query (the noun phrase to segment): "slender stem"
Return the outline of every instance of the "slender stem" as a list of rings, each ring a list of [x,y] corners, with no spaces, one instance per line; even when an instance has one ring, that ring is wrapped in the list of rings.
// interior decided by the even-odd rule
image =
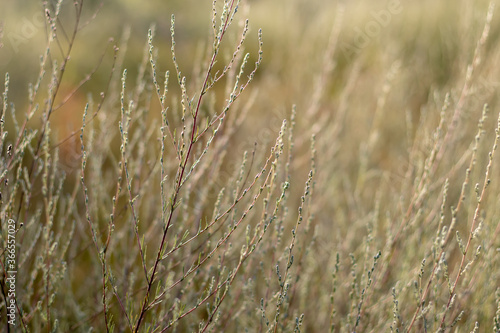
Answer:
[[[217,56],[220,48],[220,43],[228,27],[229,23],[230,15],[228,14],[226,17],[219,39],[217,46],[214,51],[208,67],[202,87],[200,91],[193,118],[193,123],[191,132],[190,141],[184,161],[179,168],[177,181],[171,201],[170,210],[167,222],[163,232],[162,238],[148,283],[146,293],[135,329],[136,333],[138,332],[141,323],[148,308],[148,303],[151,290],[158,268],[166,242],[166,237],[170,226],[172,222],[173,215],[179,196],[181,185],[190,155],[195,142],[195,138],[197,127],[197,120],[203,97]],[[236,0],[233,0],[229,9],[229,13],[233,10],[234,4]]]

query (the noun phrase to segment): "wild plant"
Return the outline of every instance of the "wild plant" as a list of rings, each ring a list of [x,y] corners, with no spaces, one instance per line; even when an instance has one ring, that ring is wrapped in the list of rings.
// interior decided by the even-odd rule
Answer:
[[[176,7],[166,29],[162,20],[144,31],[133,26],[106,42],[87,73],[79,73],[80,47],[86,46],[85,33],[108,10],[127,5],[58,0],[42,2],[45,42],[33,82],[19,89],[14,69],[4,72],[0,129],[1,317],[6,331],[241,332],[333,332],[500,331],[499,209],[500,203],[498,144],[500,129],[497,95],[498,30],[494,2],[426,3],[416,5],[394,0],[380,7],[372,2],[347,3],[214,0],[201,32],[186,32],[187,17]],[[9,25],[0,24],[0,54],[14,40]],[[197,33],[209,39],[196,43]],[[139,34],[143,48],[136,47]]]

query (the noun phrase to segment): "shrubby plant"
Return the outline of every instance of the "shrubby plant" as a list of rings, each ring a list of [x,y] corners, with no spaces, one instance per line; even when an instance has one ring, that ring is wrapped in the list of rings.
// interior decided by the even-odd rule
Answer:
[[[251,29],[247,2],[234,0],[213,1],[208,43],[199,44],[194,63],[187,69],[179,43],[193,43],[177,34],[175,15],[170,18],[170,52],[164,53],[161,40],[165,38],[153,24],[145,36],[143,53],[133,69],[126,66],[132,31],[126,29],[118,42],[111,40],[94,69],[71,89],[65,85],[81,30],[94,22],[100,7],[93,13],[85,0],[74,1],[72,14],[67,12],[68,4],[61,0],[43,3],[47,39],[36,79],[28,85],[27,103],[12,101],[12,75],[5,72],[0,123],[0,164],[2,276],[0,280],[2,324],[6,331],[259,332],[430,331],[500,331],[499,205],[497,144],[500,136],[500,120],[496,98],[497,86],[488,79],[498,72],[495,61],[498,52],[493,4],[473,6],[484,19],[456,27],[474,31],[466,38],[450,35],[450,46],[461,52],[444,67],[430,55],[425,59],[432,67],[429,71],[417,47],[414,56],[405,48],[386,56],[384,42],[394,49],[405,44],[412,27],[401,29],[402,22],[416,14],[406,10],[404,1],[369,43],[353,53],[345,54],[341,45],[353,45],[351,29],[368,24],[345,19],[352,15],[350,4],[322,8],[332,31],[326,40],[321,33],[314,40],[299,27],[287,25],[296,38],[279,39]],[[58,119],[72,119],[77,113],[80,125],[69,131],[57,124]],[[87,85],[104,77],[102,93],[87,89]],[[438,83],[437,69],[455,73]],[[384,8],[370,8],[368,13],[386,13]],[[100,65],[110,58],[109,72]],[[419,36],[418,43],[434,42]],[[291,9],[302,5],[291,1]]]

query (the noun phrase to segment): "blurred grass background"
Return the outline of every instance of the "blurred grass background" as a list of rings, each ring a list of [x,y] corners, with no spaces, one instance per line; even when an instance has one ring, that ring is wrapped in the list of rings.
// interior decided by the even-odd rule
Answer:
[[[405,111],[410,109],[413,120],[417,121],[422,108],[433,100],[433,94],[459,88],[482,28],[488,1],[391,1],[400,5],[402,12],[391,16],[388,25],[380,27],[380,31],[357,53],[346,55],[341,48],[354,45],[359,35],[356,29],[364,30],[367,24],[374,21],[372,13],[386,10],[391,2],[355,1],[264,1],[255,0],[241,3],[243,15],[250,20],[249,42],[244,47],[254,56],[257,50],[256,33],[259,27],[264,31],[264,63],[257,75],[258,83],[251,89],[259,89],[257,102],[251,114],[251,121],[255,123],[245,127],[245,131],[261,126],[269,112],[283,116],[296,104],[299,111],[308,109],[315,89],[314,81],[323,71],[325,52],[339,6],[345,6],[337,47],[332,60],[336,66],[326,80],[326,92],[320,99],[321,114],[334,114],[353,68],[359,73],[349,106],[345,127],[362,133],[368,131],[372,120],[373,108],[387,73],[395,61],[400,62],[400,69],[395,79],[393,91],[388,98],[388,114],[384,123],[386,136],[381,140],[387,143],[379,161],[388,163],[392,149],[401,150],[394,138],[404,138]],[[144,2],[131,1],[109,1],[103,4],[94,21],[82,30],[75,44],[75,49],[68,67],[63,89],[69,91],[95,67],[106,48],[107,41],[113,37],[118,44],[125,30],[130,29],[130,36],[124,65],[133,81],[147,38],[147,31],[153,22],[158,27],[154,45],[159,49],[161,68],[173,70],[170,59],[170,16],[175,13],[178,24],[176,29],[178,57],[181,69],[189,82],[196,58],[209,39],[211,2],[205,1],[150,1]],[[41,7],[36,2],[26,3],[3,1],[0,8],[0,18],[4,27],[4,47],[0,53],[0,71],[11,73],[12,100],[25,101],[27,92],[26,82],[32,82],[38,72],[38,59],[44,48],[45,28],[40,19]],[[80,105],[88,90],[96,97],[103,90],[109,75],[112,57],[109,47],[102,64],[91,81],[85,85],[85,92],[74,105]],[[68,114],[69,120],[61,121],[78,129],[81,123],[81,110],[73,110],[71,104],[60,113]],[[499,23],[494,19],[487,47],[489,53],[498,49]],[[482,66],[480,76],[485,86],[493,87],[497,82],[495,70]],[[64,2],[63,9],[67,14],[62,16],[69,36],[74,9],[71,2]],[[85,1],[83,21],[88,21],[99,6],[99,1]],[[342,142],[356,149],[359,142]],[[490,98],[494,97],[491,91],[484,91]],[[239,38],[236,30],[232,39]],[[24,107],[18,104],[19,113]],[[241,136],[252,136],[245,132]],[[342,149],[345,153],[353,149]]]

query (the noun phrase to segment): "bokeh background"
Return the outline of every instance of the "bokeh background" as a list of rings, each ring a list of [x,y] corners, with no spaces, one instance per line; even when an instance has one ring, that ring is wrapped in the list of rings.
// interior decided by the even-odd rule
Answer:
[[[488,1],[361,1],[266,1],[254,0],[241,3],[241,16],[250,19],[250,33],[244,50],[251,53],[253,61],[257,52],[257,30],[262,27],[264,43],[264,61],[252,89],[258,90],[258,98],[241,137],[253,136],[252,130],[265,126],[267,115],[272,114],[284,119],[293,105],[297,105],[299,115],[306,114],[311,105],[323,116],[334,115],[340,104],[341,96],[353,72],[357,75],[343,126],[348,131],[368,132],[372,123],[376,101],[391,68],[397,72],[391,85],[393,92],[386,99],[388,113],[383,122],[384,133],[379,142],[385,147],[378,154],[378,163],[391,163],[391,151],[404,149],[396,138],[406,137],[404,124],[408,110],[414,121],[418,121],[421,109],[434,99],[433,95],[459,88],[483,27]],[[85,1],[82,22],[93,20],[79,33],[61,90],[70,91],[95,68],[104,53],[102,62],[90,81],[61,111],[61,137],[81,125],[81,110],[75,110],[72,104],[80,105],[90,91],[96,99],[107,82],[112,61],[111,47],[107,43],[111,37],[118,46],[123,38],[128,38],[126,54],[122,54],[131,81],[136,73],[147,39],[147,31],[154,23],[157,32],[154,42],[159,51],[161,70],[173,70],[170,53],[170,16],[175,13],[178,58],[181,69],[193,91],[196,84],[189,80],[210,38],[211,30],[210,1],[109,1],[102,4],[98,1]],[[0,17],[3,27],[3,47],[0,53],[0,69],[2,73],[9,72],[11,79],[11,100],[16,101],[20,115],[27,95],[27,82],[32,82],[38,73],[39,58],[44,50],[46,29],[40,4],[3,1],[0,5]],[[498,84],[494,66],[483,65],[477,72],[479,93],[487,99],[494,96],[493,91]],[[72,32],[73,5],[69,2],[63,2],[62,26],[67,28],[63,33],[69,36]],[[496,50],[499,27],[497,19],[493,21],[486,48],[488,52]],[[361,142],[342,142],[353,149],[342,149],[346,160]],[[337,34],[334,51],[327,55],[330,36]],[[323,81],[321,97],[316,96],[318,79]],[[61,48],[66,49],[68,45],[61,39]],[[232,37],[235,41],[239,33],[234,30]],[[325,64],[333,68],[325,72]]]

